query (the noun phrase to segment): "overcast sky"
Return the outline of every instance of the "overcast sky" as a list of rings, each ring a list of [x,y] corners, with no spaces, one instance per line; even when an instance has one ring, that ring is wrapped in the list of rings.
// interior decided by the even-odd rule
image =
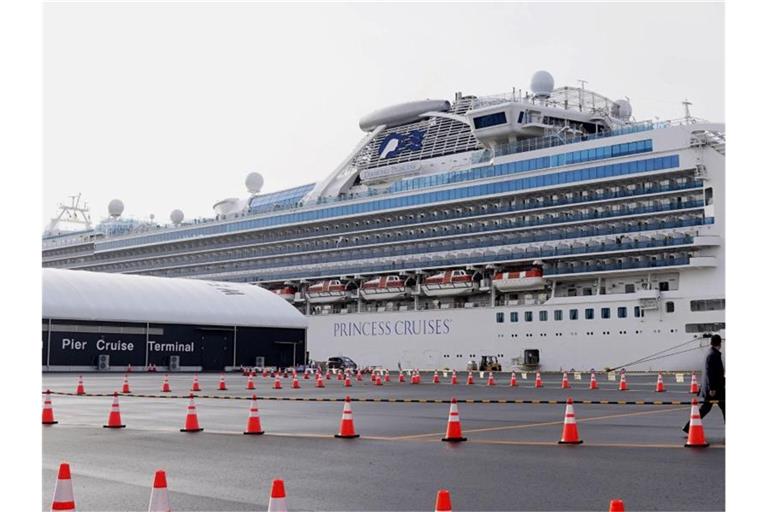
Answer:
[[[121,4],[46,4],[44,36],[44,221],[48,220],[68,195],[82,192],[96,221],[105,216],[109,199],[122,198],[126,215],[146,218],[151,213],[165,223],[172,208],[181,208],[188,218],[212,215],[212,203],[225,197],[245,196],[244,177],[250,171],[260,171],[265,177],[264,193],[321,180],[337,166],[363,135],[356,123],[366,113],[394,103],[426,98],[453,99],[455,91],[478,95],[498,94],[529,85],[532,73],[543,68],[554,74],[555,86],[576,85],[579,79],[588,80],[587,87],[615,99],[629,96],[637,120],[682,118],[682,99],[693,101],[692,114],[714,121],[724,121],[724,8],[718,4],[592,4],[329,4]]]

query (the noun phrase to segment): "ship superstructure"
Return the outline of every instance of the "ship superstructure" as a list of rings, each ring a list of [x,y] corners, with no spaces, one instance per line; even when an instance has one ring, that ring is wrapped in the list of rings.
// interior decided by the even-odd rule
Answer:
[[[555,88],[549,73],[536,73],[529,93],[517,90],[505,95],[480,97],[456,94],[453,102],[427,99],[378,110],[359,121],[365,136],[324,180],[269,194],[259,193],[263,180],[255,174],[248,177],[249,198],[218,201],[215,218],[183,222],[177,213],[173,227],[142,224],[126,231],[92,230],[69,236],[44,236],[42,265],[86,270],[246,282],[268,287],[309,315],[308,348],[313,359],[350,355],[358,364],[429,368],[461,368],[484,355],[497,356],[503,367],[689,369],[698,367],[707,335],[724,332],[724,236],[725,144],[724,125],[691,118],[662,122],[636,122],[627,100],[612,100],[582,87]]]

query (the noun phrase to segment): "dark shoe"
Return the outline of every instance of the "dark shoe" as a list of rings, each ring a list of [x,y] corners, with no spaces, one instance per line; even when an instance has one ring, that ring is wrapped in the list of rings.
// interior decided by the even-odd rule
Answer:
[[[687,423],[682,429],[682,431],[686,434],[688,434],[689,430],[689,426]]]

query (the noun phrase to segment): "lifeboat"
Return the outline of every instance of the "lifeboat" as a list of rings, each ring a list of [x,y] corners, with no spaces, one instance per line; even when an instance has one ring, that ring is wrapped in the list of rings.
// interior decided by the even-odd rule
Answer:
[[[500,291],[504,292],[511,291],[532,290],[544,288],[545,284],[545,280],[543,276],[543,269],[536,267],[525,270],[504,272],[496,272],[493,278],[493,286]]]
[[[449,271],[444,271],[426,278],[422,284],[421,289],[425,295],[432,297],[462,295],[474,292],[474,284],[470,275],[464,270],[451,270]]]
[[[296,288],[292,286],[285,286],[285,287],[274,289],[271,291],[280,297],[291,303],[293,303],[295,299],[296,292]]]
[[[336,278],[335,280],[326,280],[315,283],[308,287],[306,292],[306,296],[311,303],[328,303],[344,301],[348,298],[347,288],[346,285]]]
[[[360,291],[361,296],[366,300],[374,301],[381,300],[390,300],[406,296],[407,292],[404,280],[397,276],[389,275],[391,276],[381,276],[371,280],[367,281],[361,286]]]

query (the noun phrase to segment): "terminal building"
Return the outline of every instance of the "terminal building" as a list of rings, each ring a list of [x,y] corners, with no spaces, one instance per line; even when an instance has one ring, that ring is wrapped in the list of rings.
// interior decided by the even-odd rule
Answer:
[[[307,320],[298,310],[270,291],[257,286],[244,284],[54,269],[43,269],[42,356],[43,369],[51,371],[74,370],[123,371],[129,366],[140,369],[154,363],[159,370],[222,371],[242,366],[288,367],[306,364],[308,356],[306,345]]]

